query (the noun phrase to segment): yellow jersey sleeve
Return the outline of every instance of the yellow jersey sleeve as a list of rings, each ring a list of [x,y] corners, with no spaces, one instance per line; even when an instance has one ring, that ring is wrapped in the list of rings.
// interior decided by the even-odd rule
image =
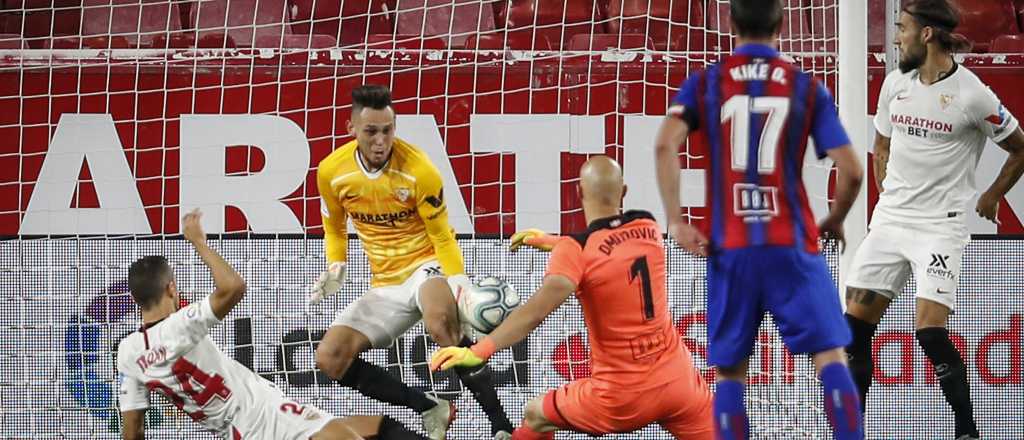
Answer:
[[[347,261],[347,246],[348,242],[347,223],[347,213],[340,202],[338,196],[332,189],[331,181],[335,176],[337,169],[336,165],[337,161],[332,161],[330,156],[318,164],[317,175],[317,185],[321,200],[321,209],[322,223],[324,230],[324,242],[326,258],[328,263]]]
[[[443,187],[440,174],[436,167],[428,160],[423,160],[416,176],[417,188],[417,211],[424,224],[426,232],[433,247],[435,255],[445,275],[451,276],[465,273],[464,261],[453,231],[448,221],[448,214],[443,192]]]

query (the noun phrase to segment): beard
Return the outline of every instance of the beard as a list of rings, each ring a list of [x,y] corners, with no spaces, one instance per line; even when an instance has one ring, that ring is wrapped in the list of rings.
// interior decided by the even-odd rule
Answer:
[[[903,53],[899,60],[898,67],[902,73],[907,73],[920,67],[924,62],[926,58],[927,52],[923,45],[914,46],[908,47],[908,50]]]

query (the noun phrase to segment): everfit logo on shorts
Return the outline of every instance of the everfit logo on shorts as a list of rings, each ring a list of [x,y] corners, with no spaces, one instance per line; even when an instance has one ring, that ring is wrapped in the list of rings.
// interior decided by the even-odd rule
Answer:
[[[931,254],[932,260],[928,267],[940,267],[943,269],[948,269],[948,265],[947,263],[949,255]]]
[[[773,217],[778,216],[777,195],[777,187],[760,186],[742,183],[734,184],[734,211],[737,216],[742,217],[744,222],[749,223],[755,223],[768,222]]]
[[[953,271],[949,270],[948,263],[949,255],[931,254],[931,261],[926,271],[927,275],[932,277],[950,280],[953,280],[955,275]]]

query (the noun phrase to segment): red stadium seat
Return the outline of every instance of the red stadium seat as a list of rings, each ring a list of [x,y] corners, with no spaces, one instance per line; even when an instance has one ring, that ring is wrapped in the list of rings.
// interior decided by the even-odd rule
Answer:
[[[449,46],[462,46],[470,35],[480,32],[494,31],[494,10],[490,3],[483,3],[477,0],[428,0],[398,0],[398,6],[396,22],[396,33],[412,35],[437,36],[447,40]]]
[[[1015,9],[1017,13],[1017,23],[1020,30],[1024,31],[1024,2],[1019,2],[1015,5]]]
[[[30,47],[38,48],[49,44],[50,37],[79,35],[82,13],[80,0],[41,0],[27,1],[7,1],[6,6],[11,9],[21,10],[20,15],[13,21],[14,29],[9,28],[7,32],[19,32],[26,41]]]
[[[369,35],[380,34],[394,34],[392,15],[395,8],[395,0],[346,0],[342,1],[306,0],[291,0],[292,10],[292,32],[300,35],[311,34],[327,35],[335,38],[340,46],[364,45]]]
[[[503,32],[497,33],[493,33],[473,35],[468,38],[465,43],[464,48],[471,50],[503,50],[506,48],[514,50],[531,50],[548,51],[553,50],[553,45],[545,34],[532,35],[521,32],[516,32],[507,34]]]
[[[704,49],[703,43],[705,35],[703,30],[705,19],[702,3],[698,1],[662,0],[611,0],[607,6],[607,14],[610,19],[609,28],[610,33],[637,34],[646,35],[653,39],[656,50],[691,51],[700,51]]]
[[[1016,34],[1020,32],[1015,17],[1014,6],[1011,0],[960,0],[961,22],[956,32],[963,34],[974,43],[974,51],[987,51],[991,41],[1000,35]]]
[[[19,34],[0,34],[0,49],[27,49],[28,47],[24,40],[23,40]]]
[[[826,49],[823,47],[815,48],[812,31],[810,23],[809,10],[800,0],[787,0],[785,4],[780,32],[780,40],[779,47],[782,52],[805,52]]]
[[[309,35],[285,34],[278,37],[268,35],[266,36],[260,36],[256,38],[255,47],[264,48],[300,48],[323,49],[337,46],[337,42],[333,37],[326,35]]]
[[[989,51],[993,53],[1024,53],[1024,35],[1018,35],[1002,35],[993,40],[990,46]]]
[[[165,0],[98,0],[85,0],[83,6],[81,35],[85,37],[102,36],[116,36],[126,38],[131,46],[151,46],[155,36],[181,30],[180,16],[177,3],[172,3]]]
[[[284,0],[203,0],[194,5],[190,12],[190,22],[194,25],[199,41],[208,35],[227,34],[238,46],[252,46],[257,39],[279,39],[284,34],[289,33],[287,15],[288,9]]]
[[[43,43],[43,48],[50,49],[125,49],[133,47],[131,43],[125,36],[93,36],[85,37],[69,36],[67,37],[56,37]]]
[[[811,9],[801,0],[786,0],[782,24],[781,23],[779,49],[784,52],[806,52],[835,50],[834,36],[828,35],[836,30],[831,10],[822,9],[833,4],[835,0],[814,0],[818,9]],[[708,49],[723,52],[729,52],[734,46],[729,2],[725,0],[710,0],[706,19],[708,31]],[[809,11],[816,11],[819,16],[811,17]],[[820,22],[825,21],[822,26],[814,26],[815,21]],[[825,43],[831,38],[833,43]]]
[[[573,37],[569,44],[568,49],[574,51],[602,51],[612,49],[654,49],[656,44],[653,38],[646,37],[642,34],[578,34]]]
[[[162,35],[158,35],[154,36],[150,45],[152,48],[187,48],[196,46],[195,34],[188,32],[179,32]]]
[[[370,35],[367,40],[367,48],[376,49],[412,49],[435,50],[440,50],[447,49],[444,40],[438,37],[422,37],[418,35],[394,35],[390,34],[382,34]]]
[[[706,49],[710,51],[725,52],[729,52],[733,46],[731,32],[730,11],[728,1],[722,0],[708,0],[705,20],[707,31],[707,38]]]
[[[594,0],[510,0],[511,4],[507,13],[507,27],[509,32],[544,35],[559,48],[564,47],[576,34],[606,33],[603,17]]]

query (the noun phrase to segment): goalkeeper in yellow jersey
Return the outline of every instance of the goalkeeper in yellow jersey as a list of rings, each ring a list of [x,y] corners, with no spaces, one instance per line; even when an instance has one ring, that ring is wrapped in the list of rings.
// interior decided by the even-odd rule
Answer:
[[[384,348],[422,319],[429,335],[441,346],[469,346],[473,341],[461,334],[455,296],[471,284],[464,272],[462,254],[449,224],[440,174],[425,152],[395,136],[396,122],[389,89],[383,86],[365,85],[352,90],[352,116],[347,129],[356,138],[333,152],[318,164],[317,182],[320,193],[328,270],[322,274],[310,290],[310,301],[315,303],[338,291],[344,280],[347,257],[347,219],[351,218],[369,261],[372,275],[370,290],[339,312],[316,350],[316,365],[330,377],[377,400],[410,408],[422,414],[424,428],[432,439],[443,439],[456,411],[450,404],[409,387],[379,367],[361,360],[358,354],[370,348]],[[512,428],[494,389],[489,368],[466,368],[458,371],[459,377],[488,415],[495,439],[509,439]]]

